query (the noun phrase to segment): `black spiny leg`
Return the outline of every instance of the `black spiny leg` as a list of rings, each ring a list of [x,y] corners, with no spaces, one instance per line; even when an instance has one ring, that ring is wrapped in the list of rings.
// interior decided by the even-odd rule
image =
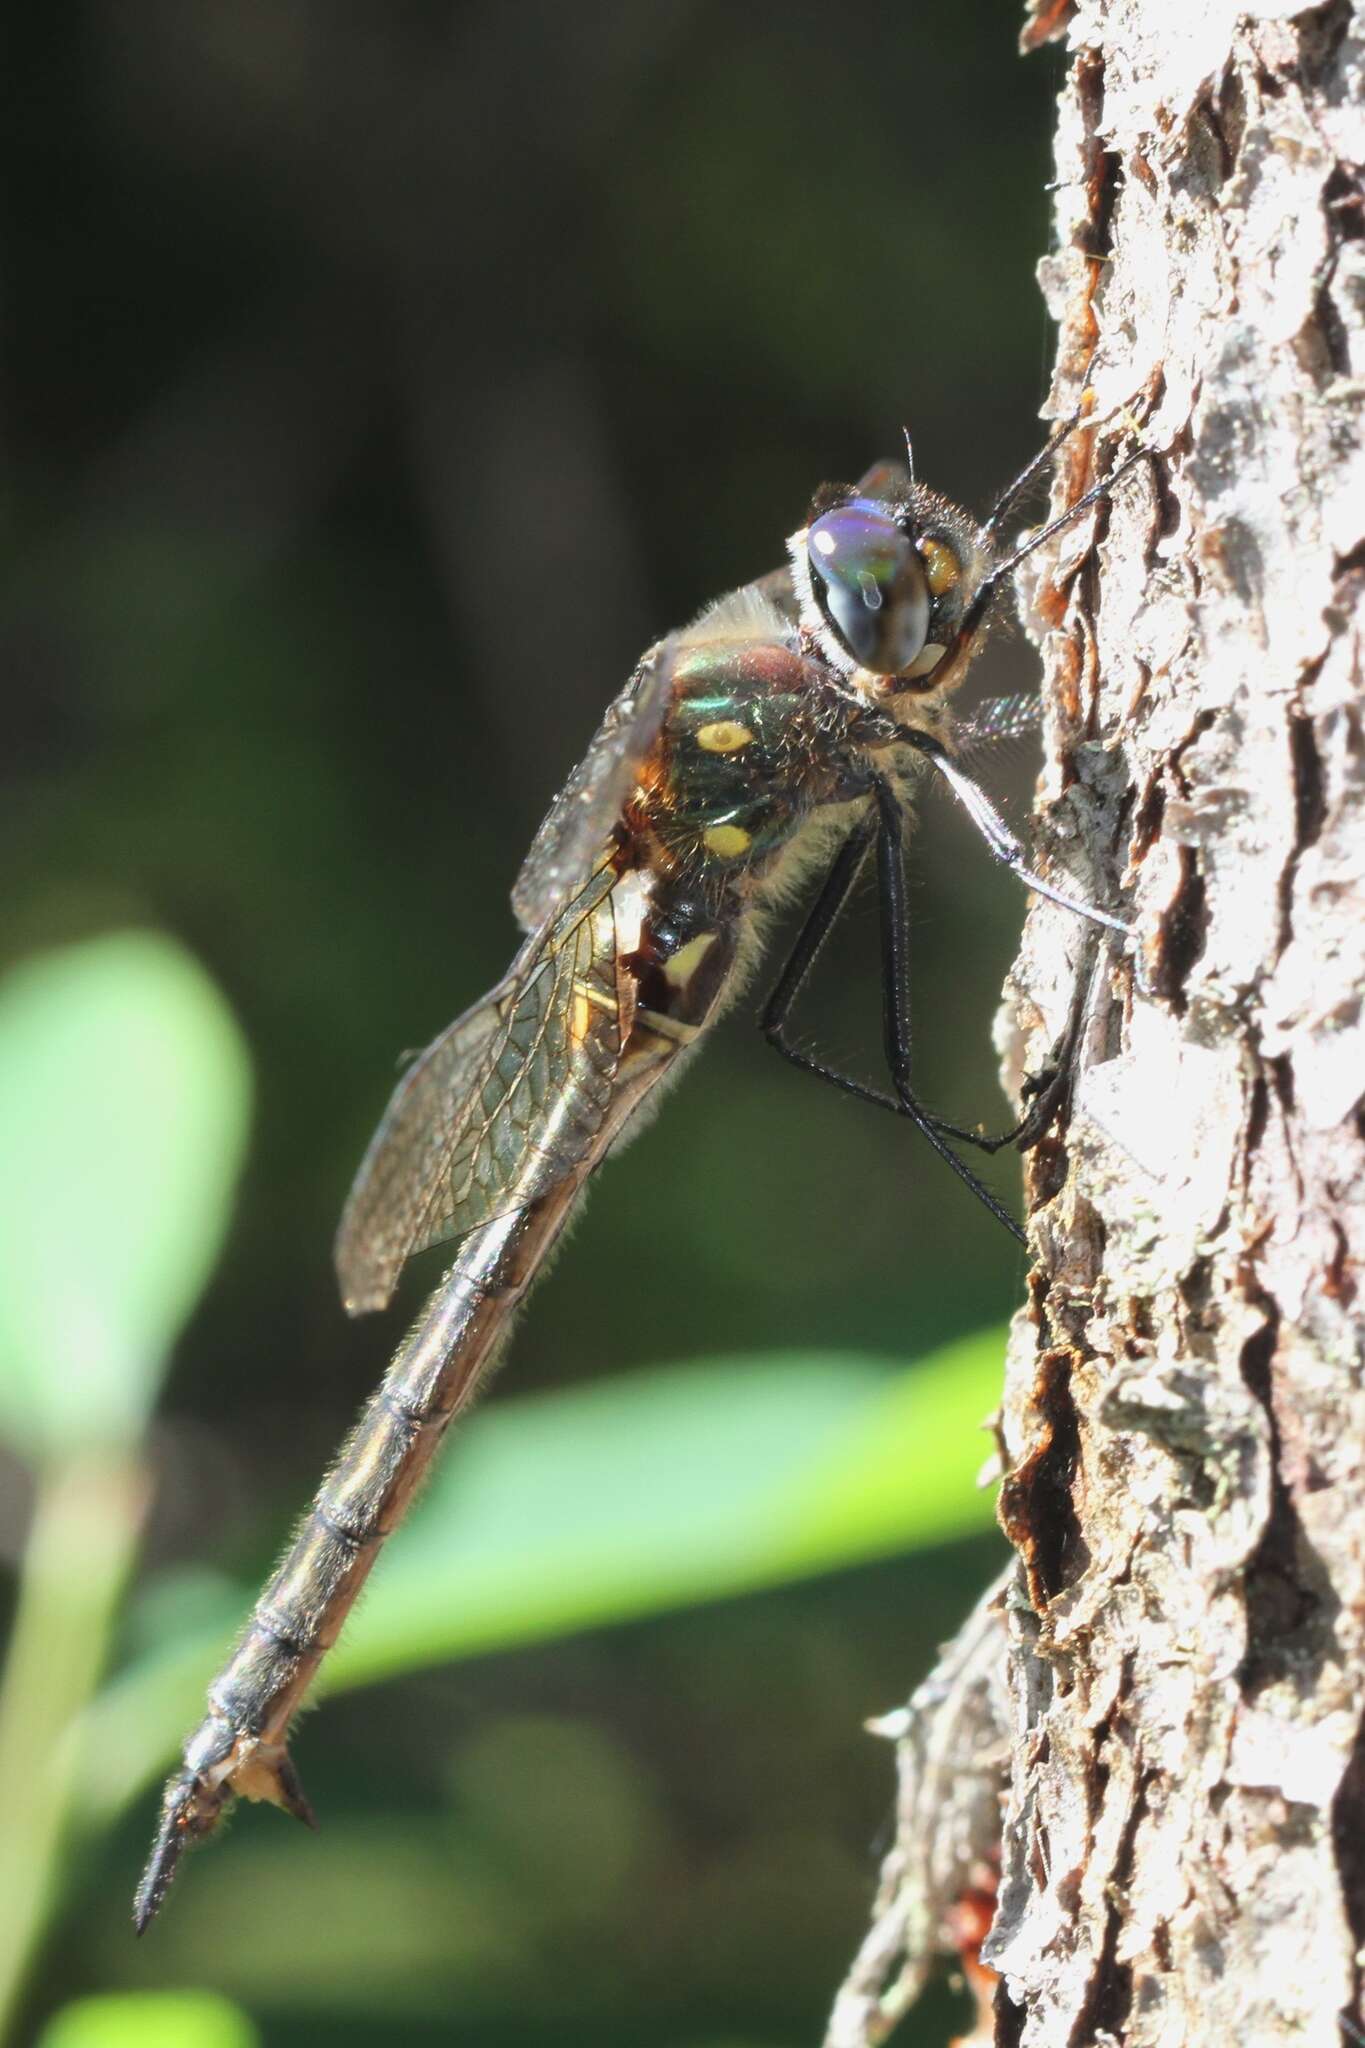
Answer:
[[[878,829],[875,815],[860,824],[841,847],[761,1014],[760,1027],[768,1043],[796,1067],[859,1099],[903,1117],[911,1114],[899,1099],[819,1062],[787,1038],[785,1029],[792,1009],[822,947],[844,907]],[[943,1135],[992,1155],[1012,1144],[1024,1151],[1050,1128],[1070,1081],[1070,1055],[1079,1021],[1079,1011],[1071,1021],[1051,1067],[1024,1082],[1023,1093],[1033,1104],[1023,1118],[1006,1130],[989,1136],[939,1117],[929,1118]]]
[[[877,845],[878,884],[881,921],[884,1049],[899,1108],[912,1121],[935,1150],[984,1205],[1021,1243],[1026,1241],[1020,1227],[947,1142],[946,1132],[954,1129],[933,1116],[917,1099],[911,1086],[911,1027],[909,997],[909,958],[903,858],[903,826],[901,808],[890,786],[878,778],[874,783],[878,820]]]
[[[1023,1235],[1010,1216],[950,1148],[942,1132],[957,1136],[955,1127],[945,1126],[918,1103],[909,1087],[909,1023],[900,810],[892,791],[878,782],[876,810],[855,828],[838,852],[762,1012],[759,1024],[767,1041],[796,1067],[863,1101],[909,1119],[997,1219],[1020,1241]],[[884,996],[883,1013],[888,1062],[898,1091],[893,1097],[817,1061],[787,1038],[785,1025],[820,950],[843,909],[875,837],[878,844]],[[962,1139],[992,1152],[1033,1128],[1036,1110],[1013,1131],[988,1140],[964,1131]]]
[[[1084,411],[1078,407],[1056,428],[1042,449],[1035,454],[998,497],[984,525],[984,530],[993,540],[1010,509],[1051,463],[1056,454],[1084,419]]]
[[[860,1099],[897,1112],[900,1106],[894,1099],[820,1063],[788,1040],[784,1032],[789,1015],[822,947],[844,907],[879,827],[875,813],[870,813],[852,831],[839,849],[760,1016],[760,1028],[767,1042],[797,1067]]]
[[[758,1020],[766,1041],[795,1067],[860,1100],[899,1115],[909,1114],[897,1098],[844,1074],[820,1062],[786,1038],[786,1027],[792,1008],[809,975],[820,950],[841,913],[879,829],[878,815],[873,811],[856,826],[840,848]]]

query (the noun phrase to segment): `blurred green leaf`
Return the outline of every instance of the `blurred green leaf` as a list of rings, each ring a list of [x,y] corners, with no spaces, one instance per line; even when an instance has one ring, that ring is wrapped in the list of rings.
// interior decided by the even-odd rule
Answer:
[[[238,2006],[211,1992],[113,1994],[80,1999],[58,2011],[38,2038],[36,2048],[258,2048],[260,2036],[253,2022]]]
[[[746,1358],[637,1374],[586,1389],[488,1409],[452,1455],[328,1667],[326,1687],[352,1686],[426,1663],[741,1592],[958,1536],[990,1525],[992,1504],[974,1485],[985,1451],[979,1424],[998,1400],[1004,1337],[994,1331],[947,1348],[899,1374],[857,1357]]]
[[[135,1439],[155,1398],[170,1349],[217,1256],[245,1143],[250,1089],[248,1054],[235,1021],[204,970],[177,943],[153,933],[127,932],[33,958],[15,969],[0,987],[0,1375],[0,1431],[22,1452],[38,1459],[93,1443],[123,1444]]]
[[[511,1986],[523,2009],[544,1994],[547,1966],[536,1944],[537,1913],[527,1892],[452,1830],[448,1814],[396,1810],[389,1819],[359,1822],[333,1810],[317,1835],[265,1826],[236,1831],[230,1856],[205,1856],[156,1932],[155,1969],[158,1981],[205,1981],[271,2018],[271,2047],[348,2041],[349,2028],[363,2014],[384,2016],[383,2048],[403,2048],[415,2034],[427,2048],[449,2041],[456,2048],[482,2048],[475,2000]],[[94,1967],[110,1976],[148,1965],[128,1958],[126,1924],[103,1925],[96,1943]],[[417,2015],[446,2022],[446,2033],[416,2030]]]
[[[956,1538],[990,1525],[993,1498],[975,1484],[987,1451],[980,1424],[998,1399],[1005,1331],[995,1328],[938,1351],[909,1369],[893,1370],[862,1357],[818,1355],[714,1362],[633,1375],[588,1388],[487,1407],[468,1424],[376,1574],[372,1590],[325,1670],[327,1690],[350,1688],[450,1660],[747,1591]],[[246,1588],[202,1617],[203,1626],[136,1659],[91,1707],[83,1729],[90,1812],[118,1808],[160,1767],[195,1714],[230,1625],[244,1622],[252,1595]]]

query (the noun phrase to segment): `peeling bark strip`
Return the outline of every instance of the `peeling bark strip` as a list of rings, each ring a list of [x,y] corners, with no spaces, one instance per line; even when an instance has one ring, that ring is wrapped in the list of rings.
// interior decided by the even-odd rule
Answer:
[[[1099,411],[1142,389],[1154,394],[1144,436],[1158,458],[1089,531],[1064,536],[1032,595],[1052,707],[1046,812],[1066,869],[1129,893],[1138,952],[1107,964],[1061,1152],[1034,1167],[1036,1267],[1008,1364],[1003,1515],[1023,1562],[1028,1604],[1014,1606],[1009,1671],[1014,1727],[999,1910],[984,1955],[1003,1974],[996,2037],[1025,2047],[1334,2043],[1363,2019],[1358,1951],[1365,1940],[1365,1413],[1360,1275],[1365,1248],[1365,746],[1361,635],[1365,564],[1365,206],[1365,14],[1357,7],[1096,0],[1065,22],[1073,55],[1058,131],[1059,251],[1041,269],[1061,340],[1052,407],[1063,414],[1090,385]],[[1083,935],[1040,905],[1014,978],[1012,1063],[1035,1064],[1070,1000]],[[1064,494],[1090,479],[1078,446]]]
[[[993,1977],[975,1962],[994,1902],[998,1878],[1001,1807],[1008,1750],[1009,1704],[1005,1691],[1006,1644],[1004,1613],[1014,1575],[1012,1568],[988,1590],[929,1676],[903,1709],[870,1726],[872,1732],[896,1739],[898,1781],[895,1843],[884,1863],[871,1926],[834,2005],[823,2048],[877,2048],[916,2001],[944,1955],[954,1956],[970,1978],[987,2028]],[[968,1932],[963,1920],[983,1907],[981,1925]],[[958,2048],[990,2040],[988,2030]]]
[[[1365,0],[1298,9],[1270,0],[1033,0],[1025,47],[1065,34],[1073,54],[1057,131],[1058,247],[1039,273],[1060,340],[1050,411],[1064,417],[1091,388],[1095,417],[1143,392],[1151,463],[1031,565],[1025,597],[1048,669],[1044,823],[1059,864],[1100,902],[1127,900],[1139,941],[1095,962],[1088,1029],[1069,1117],[1030,1163],[1035,1269],[1007,1362],[1001,1515],[1021,1560],[1008,1601],[1008,1793],[998,1912],[982,1955],[1001,1973],[994,2039],[1023,2048],[1267,2048],[1365,2039],[1365,1346],[1360,1288],[1365,1242],[1365,718],[1361,646],[1365,599]],[[944,1710],[959,1760],[973,1724],[929,1696],[982,1655],[983,1606],[917,1699],[901,1746],[902,1818],[869,1938],[835,2012],[830,2045],[880,2041],[944,1939],[945,1882],[923,1843],[983,1807],[936,1773],[949,1818],[925,1814],[924,1713]],[[1001,1030],[1010,1080],[1043,1066],[1094,955],[1076,922],[1042,902],[1032,912]],[[1056,511],[1075,499],[1111,457],[1081,432],[1059,462]]]

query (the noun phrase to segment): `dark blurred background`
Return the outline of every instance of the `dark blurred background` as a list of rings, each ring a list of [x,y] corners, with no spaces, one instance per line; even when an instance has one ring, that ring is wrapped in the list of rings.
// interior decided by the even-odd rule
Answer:
[[[506,894],[539,815],[643,646],[723,590],[776,564],[816,482],[856,475],[911,428],[920,475],[980,508],[1037,446],[1048,337],[1032,273],[1046,240],[1052,63],[1015,56],[1016,15],[993,0],[467,6],[304,0],[139,0],[10,9],[3,32],[3,755],[0,962],[107,927],[147,921],[181,936],[224,987],[248,1035],[259,1079],[253,1148],[230,1250],[180,1350],[157,1450],[161,1481],[145,1569],[198,1558],[249,1579],[265,1566],[391,1346],[392,1326],[344,1324],[328,1261],[334,1218],[396,1065],[501,973],[517,942]],[[145,1811],[83,1879],[33,2012],[90,1988],[197,1981],[241,1998],[270,2042],[721,2047],[813,2041],[864,1921],[892,1793],[890,1758],[858,1725],[905,1694],[992,1567],[985,1543],[354,1694],[307,1724],[309,1790],[343,1841],[368,1843],[379,1878],[318,1864],[315,1956],[124,1936]],[[896,1123],[807,1083],[763,1049],[747,1006],[730,1018],[646,1135],[603,1174],[584,1220],[520,1329],[503,1394],[712,1354],[826,1345],[902,1361],[1009,1312],[1022,1274],[1012,1244]],[[958,817],[931,799],[913,850],[917,1019],[927,1092],[948,1114],[1001,1120],[989,1028],[1024,901]],[[823,960],[808,1027],[828,1053],[870,1068],[879,1036],[873,924],[865,906]],[[1032,658],[1006,635],[982,663],[981,693],[1026,686]],[[272,1897],[262,1842],[278,1823],[248,1815],[231,1846]],[[614,1800],[631,1813],[627,1864],[593,1840]],[[557,1869],[531,1816],[563,1802]],[[72,1196],[72,1255],[99,1225]],[[23,1532],[16,1487],[3,1536]]]

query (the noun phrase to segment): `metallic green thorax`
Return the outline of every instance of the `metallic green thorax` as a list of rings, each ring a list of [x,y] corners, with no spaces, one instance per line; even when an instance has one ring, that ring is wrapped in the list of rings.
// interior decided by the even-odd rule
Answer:
[[[854,738],[860,712],[784,634],[783,639],[741,647],[716,643],[690,649],[685,638],[679,649],[668,710],[625,817],[646,858],[672,876],[708,885],[707,893],[738,875],[757,881],[819,805],[843,802],[867,789],[868,772]]]

